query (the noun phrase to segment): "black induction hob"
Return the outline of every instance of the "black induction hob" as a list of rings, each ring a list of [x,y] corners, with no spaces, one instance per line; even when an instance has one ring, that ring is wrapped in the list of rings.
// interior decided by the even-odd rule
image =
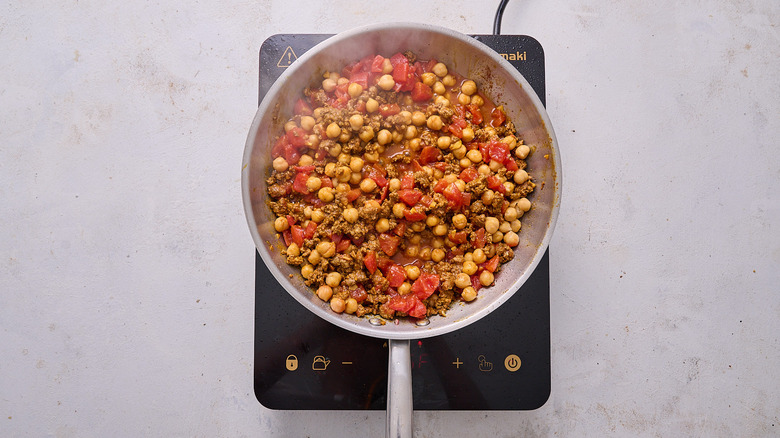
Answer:
[[[411,341],[414,410],[531,410],[541,407],[550,396],[550,363],[549,260],[546,253],[535,271],[516,294],[490,315],[460,330],[436,337]],[[303,307],[276,282],[256,252],[255,304],[255,351],[254,388],[257,399],[266,408],[284,410],[385,410],[386,404],[388,350],[386,341],[355,334],[327,323]],[[544,56],[541,45],[532,37],[517,35],[474,35],[473,37],[500,53],[526,78],[544,103],[545,99]],[[260,48],[259,93],[260,101],[280,74],[299,56],[330,35],[320,34],[278,34],[267,39]]]

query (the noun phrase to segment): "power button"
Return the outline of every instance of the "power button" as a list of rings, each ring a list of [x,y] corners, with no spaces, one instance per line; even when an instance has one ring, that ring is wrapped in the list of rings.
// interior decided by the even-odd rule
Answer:
[[[513,372],[517,371],[521,366],[521,360],[517,355],[511,354],[505,358],[504,366],[508,371]]]

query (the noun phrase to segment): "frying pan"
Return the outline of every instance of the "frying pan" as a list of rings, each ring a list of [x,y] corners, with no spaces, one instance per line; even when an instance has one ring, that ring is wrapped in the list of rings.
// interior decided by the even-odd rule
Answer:
[[[242,196],[248,224],[259,254],[275,278],[295,300],[321,318],[344,329],[367,336],[389,340],[387,436],[410,437],[412,429],[412,400],[410,340],[441,335],[464,327],[484,317],[511,297],[529,277],[546,251],[558,214],[561,189],[559,152],[553,130],[543,105],[528,83],[505,59],[483,44],[470,37],[442,27],[415,23],[385,23],[358,28],[338,34],[315,46],[297,59],[279,78],[269,90],[258,109],[247,138],[242,167]],[[271,166],[271,146],[293,109],[294,104],[304,88],[320,82],[324,71],[338,71],[349,62],[374,54],[391,55],[411,49],[421,59],[437,59],[465,77],[475,80],[481,90],[497,105],[503,105],[510,120],[514,122],[520,138],[531,147],[527,169],[537,185],[531,196],[532,209],[523,216],[519,242],[513,260],[504,265],[497,275],[493,286],[480,290],[478,298],[469,304],[455,303],[445,317],[436,316],[420,321],[409,319],[383,322],[377,318],[360,318],[347,314],[336,314],[303,283],[299,268],[287,264],[281,250],[283,243],[273,226],[274,216],[267,205],[267,186],[265,181]]]

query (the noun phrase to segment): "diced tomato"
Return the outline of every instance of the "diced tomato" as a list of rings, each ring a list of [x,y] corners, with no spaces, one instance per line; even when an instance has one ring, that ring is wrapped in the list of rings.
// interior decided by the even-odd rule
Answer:
[[[307,102],[300,98],[296,102],[293,109],[294,114],[299,115],[308,116],[314,114],[311,108]]]
[[[282,232],[283,238],[286,246],[289,247],[292,242],[292,238],[291,231],[289,228]]]
[[[366,113],[366,105],[364,101],[362,100],[360,100],[356,103],[355,108],[356,110],[364,114]]]
[[[398,236],[401,237],[404,235],[407,227],[407,223],[402,221],[399,221],[393,231],[393,233]]]
[[[352,242],[348,239],[342,239],[336,246],[336,252],[340,253],[346,251],[349,247],[351,243]]]
[[[462,193],[454,183],[450,183],[444,190],[442,193],[448,201],[449,205],[451,209],[455,210],[459,209],[462,205]]]
[[[356,200],[361,194],[361,190],[359,188],[355,188],[348,191],[346,195],[347,197],[348,202],[352,202]]]
[[[381,192],[380,198],[380,202],[383,202],[386,198],[389,192],[389,186],[384,186]]]
[[[373,73],[379,73],[383,72],[383,67],[385,58],[381,55],[377,55],[373,58],[369,71]]]
[[[393,78],[396,83],[405,83],[409,74],[410,70],[410,65],[406,62],[401,62],[395,65],[392,74]]]
[[[484,227],[480,227],[476,232],[476,234],[474,242],[474,246],[477,248],[483,248],[487,242],[487,238],[486,233]]]
[[[472,196],[471,192],[463,192],[462,195],[461,202],[461,206],[463,207],[467,207],[470,205]]]
[[[441,158],[441,154],[439,149],[435,146],[425,146],[420,153],[419,161],[421,165],[426,165],[432,162],[439,161]]]
[[[312,239],[315,233],[317,227],[317,223],[312,220],[313,221],[309,221],[304,232],[304,236],[306,240]]]
[[[410,189],[414,188],[414,176],[412,172],[405,172],[402,177],[401,180],[400,189]]]
[[[412,89],[411,96],[414,102],[426,102],[433,97],[433,92],[431,87],[421,82],[415,82]]]
[[[504,185],[501,182],[500,178],[494,175],[490,175],[486,177],[486,181],[488,188],[492,189],[493,190],[497,190]]]
[[[394,295],[386,304],[387,308],[396,311],[405,313],[414,318],[422,318],[426,316],[427,310],[425,306],[415,294],[408,294],[406,295]]]
[[[518,170],[519,168],[516,161],[510,156],[504,161],[504,165],[508,171],[512,171],[513,172]]]
[[[358,63],[357,62],[353,62],[348,64],[342,69],[341,76],[343,76],[349,78],[351,75],[354,68]]]
[[[422,198],[423,194],[421,191],[414,189],[402,189],[398,191],[400,200],[410,207],[415,205]]]
[[[357,238],[355,237],[354,236],[351,240],[352,244],[353,244],[358,247],[362,245],[365,240],[365,236]]]
[[[386,273],[388,268],[393,264],[392,260],[386,257],[379,255],[377,255],[377,267],[384,273]]]
[[[434,192],[439,193],[443,193],[445,189],[449,186],[449,183],[444,179],[439,179],[433,188]]]
[[[398,104],[392,103],[394,104],[384,104],[380,105],[379,110],[379,111],[382,116],[382,117],[386,117],[397,114],[400,112],[400,108]]]
[[[292,241],[298,245],[300,247],[302,247],[305,238],[304,237],[304,229],[297,225],[295,225],[290,228]]]
[[[458,138],[462,138],[462,134],[463,128],[458,125],[454,123],[451,123],[447,128],[448,132],[449,132],[453,135]]]
[[[457,232],[451,232],[448,236],[449,240],[456,244],[460,244],[468,242],[467,241],[467,232],[465,231],[461,231]]]
[[[350,78],[350,82],[352,83],[356,83],[358,84],[365,89],[368,87],[368,75],[370,75],[366,72],[353,72],[353,73]]]
[[[323,175],[321,176],[319,176],[319,177],[321,181],[321,187],[325,187],[332,188],[334,187],[333,183],[330,177]]]
[[[372,274],[376,271],[377,267],[377,257],[375,251],[369,251],[364,257],[363,261],[368,271]]]
[[[293,183],[293,190],[299,193],[304,194],[308,194],[309,192],[308,188],[306,184],[309,176],[305,173],[297,173]]]
[[[491,126],[496,127],[501,126],[506,120],[506,115],[500,107],[495,107],[491,112],[491,123],[490,121]]]
[[[411,290],[419,299],[426,299],[438,289],[440,282],[439,276],[436,274],[426,272],[422,272],[412,285]]]
[[[375,181],[379,187],[383,187],[387,185],[387,181],[383,174],[383,169],[378,168],[374,166],[364,168],[364,174],[369,178]]]
[[[272,158],[276,158],[283,155],[288,142],[286,135],[281,135],[277,140],[272,148],[271,153]]]
[[[478,106],[474,104],[470,104],[466,106],[466,108],[472,115],[472,117],[471,122],[476,125],[480,125],[483,121],[483,117],[480,110],[479,106]]]
[[[425,195],[420,199],[419,204],[426,208],[428,208],[432,205],[434,201],[432,197],[428,195]]]
[[[488,261],[485,265],[485,269],[490,272],[495,272],[498,267],[499,263],[499,257],[500,256],[496,255]]]
[[[426,214],[417,208],[414,208],[410,210],[408,209],[404,210],[404,218],[411,222],[415,222],[423,220],[427,218]]]
[[[503,164],[507,159],[510,156],[509,145],[503,142],[499,141],[492,141],[487,144],[488,156],[488,160],[494,160]]]
[[[386,277],[389,283],[389,286],[395,288],[399,287],[406,280],[406,276],[405,271],[403,267],[397,264],[392,264],[387,268]]]
[[[405,63],[408,64],[408,59],[401,53],[399,52],[390,57],[390,62],[394,69],[397,65],[401,63]]]
[[[358,303],[362,303],[366,300],[368,296],[366,291],[364,287],[360,285],[357,285],[357,286],[354,290],[350,291],[350,297],[354,298]]]
[[[461,173],[460,175],[460,179],[467,183],[468,183],[476,179],[479,175],[479,173],[476,168],[472,166],[472,167],[465,168]]]
[[[479,274],[480,272],[476,273],[478,274],[475,274],[470,277],[471,283],[473,288],[477,291],[481,289],[482,285],[479,279]]]
[[[286,215],[286,217],[288,224],[290,227],[296,224],[297,220],[291,215]]]
[[[308,175],[309,173],[314,171],[316,166],[312,165],[308,165],[306,166],[294,166],[293,168],[296,172],[300,173],[304,173]]]
[[[397,236],[387,233],[382,233],[379,237],[379,245],[381,250],[386,254],[391,257],[396,253],[401,240],[401,236]]]
[[[411,161],[412,167],[415,172],[419,171],[423,171],[423,167],[422,166],[417,159],[412,159]]]

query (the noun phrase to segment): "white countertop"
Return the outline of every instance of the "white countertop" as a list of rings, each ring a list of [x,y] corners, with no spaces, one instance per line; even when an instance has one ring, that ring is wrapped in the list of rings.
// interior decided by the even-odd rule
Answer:
[[[75,437],[135,436],[262,437],[382,436],[384,412],[285,412],[265,410],[253,395],[254,247],[243,214],[239,180],[244,141],[256,107],[258,49],[274,33],[329,33],[377,21],[432,21],[465,33],[490,33],[496,2],[322,2],[305,8],[290,2],[127,2],[6,2],[0,5],[0,198],[3,228],[0,249],[0,435]],[[780,4],[776,1],[545,2],[512,0],[505,11],[502,32],[532,35],[545,48],[547,105],[561,147],[565,195],[551,249],[552,395],[543,408],[528,412],[416,412],[415,429],[417,437],[474,436],[767,436],[780,434],[780,269],[780,33]]]

